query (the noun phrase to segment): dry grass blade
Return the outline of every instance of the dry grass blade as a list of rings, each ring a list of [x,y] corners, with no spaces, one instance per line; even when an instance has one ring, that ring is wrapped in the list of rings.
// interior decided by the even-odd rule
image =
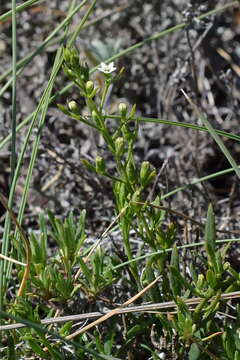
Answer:
[[[168,302],[148,304],[141,305],[128,307],[118,307],[117,309],[113,309],[116,311],[114,314],[121,314],[137,312],[144,312],[155,311],[165,309],[174,308],[178,307],[174,301],[168,301]],[[98,317],[102,317],[111,313],[113,310],[110,310],[105,313],[97,312],[64,316],[55,317],[42,320],[40,324],[46,325],[71,321],[79,321]],[[5,331],[24,327],[28,326],[22,323],[21,323],[17,323],[13,324],[4,325],[0,326],[0,331]],[[221,299],[228,300],[234,299],[236,298],[240,298],[240,291],[235,291],[237,292],[225,293],[221,295]],[[198,297],[196,298],[192,298],[185,300],[185,304],[189,306],[193,305],[197,305],[203,299]]]
[[[23,276],[19,290],[17,296],[22,296],[30,272],[31,254],[31,249],[29,240],[27,236],[17,219],[11,208],[10,209],[6,200],[2,194],[0,192],[0,201],[4,207],[9,213],[11,218],[18,230],[22,239],[23,239],[25,247],[26,257],[26,264]]]
[[[2,254],[0,254],[0,258],[5,260],[19,265],[26,266],[26,264],[14,259],[9,257]]]
[[[104,315],[99,319],[98,319],[90,324],[80,329],[66,337],[67,341],[68,340],[72,339],[80,334],[81,334],[110,318],[116,314],[118,313],[118,311],[122,309],[122,307],[130,305],[132,303],[147,292],[152,286],[156,284],[160,277],[158,277],[152,282],[142,290],[134,296],[128,300],[121,306],[115,309]]]

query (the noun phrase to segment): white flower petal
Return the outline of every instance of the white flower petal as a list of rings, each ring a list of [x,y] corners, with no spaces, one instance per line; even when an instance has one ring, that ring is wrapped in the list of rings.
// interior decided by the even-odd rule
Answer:
[[[106,74],[109,74],[113,72],[117,69],[114,65],[114,62],[112,62],[109,64],[101,63],[99,68],[97,69],[100,71]]]

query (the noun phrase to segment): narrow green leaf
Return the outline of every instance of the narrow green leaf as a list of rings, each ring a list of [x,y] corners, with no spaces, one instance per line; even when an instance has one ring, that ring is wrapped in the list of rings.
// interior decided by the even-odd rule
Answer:
[[[179,281],[179,277],[175,275],[177,271],[178,272],[180,276],[179,261],[178,251],[176,245],[173,248],[171,256],[171,267],[175,269],[175,271],[171,271],[170,269],[170,283],[173,294],[176,298],[176,296],[181,296],[182,283]]]
[[[190,348],[190,350],[188,354],[188,360],[196,360],[200,359],[201,353],[196,343],[193,343]]]
[[[39,346],[36,340],[30,340],[29,338],[28,343],[30,347],[31,347],[35,354],[40,356],[43,359],[48,359],[48,357],[47,353],[42,350],[41,346]]]
[[[210,287],[214,289],[216,287],[217,283],[216,274],[210,269],[208,269],[206,274],[206,278]]]
[[[208,259],[211,265],[214,266],[214,269],[217,270],[216,255],[216,232],[215,221],[215,217],[212,205],[210,204],[208,208],[206,225],[205,228],[205,247],[208,257]]]
[[[83,273],[87,279],[90,285],[93,285],[92,279],[92,275],[90,271],[85,263],[81,257],[79,257],[78,261],[80,262],[80,266],[83,272]]]
[[[181,284],[181,286],[183,286],[187,289],[189,289],[192,293],[193,294],[197,295],[196,289],[180,274],[179,270],[175,268],[176,267],[170,265],[169,269],[173,276],[175,277],[176,281],[178,280]]]
[[[239,179],[240,179],[240,170],[236,162],[226,147],[222,140],[217,133],[209,121],[202,113],[199,109],[193,102],[186,93],[182,90],[183,94],[194,109],[194,110],[199,118],[208,130],[211,135],[215,141],[218,145],[220,149],[227,159],[234,170]]]

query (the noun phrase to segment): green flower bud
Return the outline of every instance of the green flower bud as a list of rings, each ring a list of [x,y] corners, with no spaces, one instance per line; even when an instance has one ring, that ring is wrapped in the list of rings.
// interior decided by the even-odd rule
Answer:
[[[155,180],[155,178],[157,174],[156,170],[155,169],[153,170],[152,171],[149,176],[148,179],[148,185],[154,178]]]
[[[148,161],[144,161],[141,166],[140,173],[140,181],[141,185],[145,186],[147,185],[155,178],[156,174],[156,170],[154,169],[152,169],[151,165]]]
[[[80,114],[80,110],[78,105],[76,101],[72,100],[68,102],[68,107],[71,112],[78,115]]]
[[[197,281],[196,286],[197,289],[202,290],[203,287],[205,282],[204,276],[203,274],[199,274],[198,277]]]
[[[98,119],[98,115],[94,109],[92,112],[93,121],[94,120]]]
[[[105,161],[102,157],[98,156],[97,156],[95,160],[96,164],[96,172],[99,174],[104,175],[106,172],[106,168]]]
[[[69,49],[70,48],[64,48],[63,52],[64,60],[65,62],[69,63],[71,59],[71,53]]]
[[[210,287],[214,289],[215,288],[217,284],[217,280],[216,275],[211,269],[208,269],[206,274],[206,278],[210,286]]]
[[[74,71],[70,69],[65,66],[64,69],[64,71],[67,76],[70,80],[75,81],[76,77],[75,73]]]
[[[69,63],[69,64],[73,69],[73,71],[75,67],[78,67],[79,63],[79,56],[78,51],[74,48],[67,48],[65,52],[65,61]]]
[[[151,170],[150,169],[150,163],[148,161],[144,161],[141,165],[140,174],[140,181],[142,185],[145,185],[146,181],[148,178],[149,174]]]
[[[126,167],[126,170],[129,182],[132,184],[134,184],[137,180],[137,176],[135,168],[132,162],[130,161],[129,161]]]
[[[125,118],[127,113],[127,107],[125,103],[120,103],[118,107],[119,113],[120,113],[122,118]]]
[[[93,81],[87,81],[86,86],[86,92],[88,95],[92,95],[91,94],[94,89],[94,85]]]
[[[225,271],[229,269],[231,266],[229,262],[226,262],[223,264],[223,268]]]
[[[124,153],[124,139],[122,137],[118,137],[115,142],[115,147],[116,155],[119,159]]]
[[[139,212],[141,210],[142,206],[141,204],[136,204],[136,202],[140,202],[141,200],[141,192],[142,191],[138,190],[133,194],[131,201],[132,201],[132,208],[137,212]]]

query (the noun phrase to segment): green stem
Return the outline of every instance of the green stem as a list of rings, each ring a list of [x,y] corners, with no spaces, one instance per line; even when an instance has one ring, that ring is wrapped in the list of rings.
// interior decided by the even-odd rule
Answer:
[[[152,234],[150,230],[147,222],[145,216],[141,214],[137,214],[138,218],[139,216],[140,221],[144,226],[148,239],[148,243],[154,248],[155,251],[154,243],[152,239]]]
[[[17,13],[27,8],[28,7],[29,7],[35,3],[42,1],[40,0],[29,0],[20,5],[16,7],[16,13]],[[13,11],[14,11],[12,7],[12,10],[10,10],[0,16],[0,23],[5,21],[6,20],[10,17],[13,16]]]
[[[106,98],[110,84],[108,81],[105,81],[105,85],[103,91],[101,102],[100,107],[100,111],[102,115],[102,111],[106,100]]]
[[[12,88],[12,126],[11,133],[12,131],[11,152],[11,183],[12,181],[14,176],[16,160],[16,106],[17,84],[17,70],[16,66],[17,62],[17,34],[16,13],[16,0],[12,0],[12,75],[13,79]],[[9,206],[11,207],[12,206],[12,202],[10,202]]]
[[[113,61],[134,51],[139,48],[148,43],[171,33],[177,30],[182,29],[186,27],[186,23],[182,23],[167,29],[161,32],[147,38],[122,51],[111,57],[105,60],[106,64]],[[207,16],[216,14],[227,9],[228,8],[238,4],[238,1],[233,1],[220,8],[215,9],[208,12],[196,18],[197,19],[202,19],[207,17]],[[64,87],[58,91],[55,95],[51,97],[50,102],[51,103],[57,98],[62,95],[69,91],[74,84],[71,82]],[[31,113],[17,128],[17,132],[25,125],[33,119],[35,113]],[[176,123],[177,126],[191,127],[195,129],[203,130],[204,131],[209,131],[203,127],[199,127],[191,125],[183,124],[185,125],[179,125],[182,123]],[[0,142],[0,149],[11,139],[11,134],[10,134]],[[97,65],[90,70],[90,74],[94,73],[100,65]],[[2,74],[4,78],[10,74],[10,70],[9,72]],[[236,135],[223,135],[232,138]],[[25,66],[23,61],[18,67]],[[8,86],[11,84],[12,79],[9,79]],[[4,91],[0,91],[0,97],[3,92]],[[238,137],[237,141],[240,141],[240,138]],[[113,118],[112,116],[108,116],[109,118]],[[26,58],[24,61],[28,61]],[[172,122],[168,122],[170,123],[175,124]],[[0,77],[1,82],[2,77]]]

